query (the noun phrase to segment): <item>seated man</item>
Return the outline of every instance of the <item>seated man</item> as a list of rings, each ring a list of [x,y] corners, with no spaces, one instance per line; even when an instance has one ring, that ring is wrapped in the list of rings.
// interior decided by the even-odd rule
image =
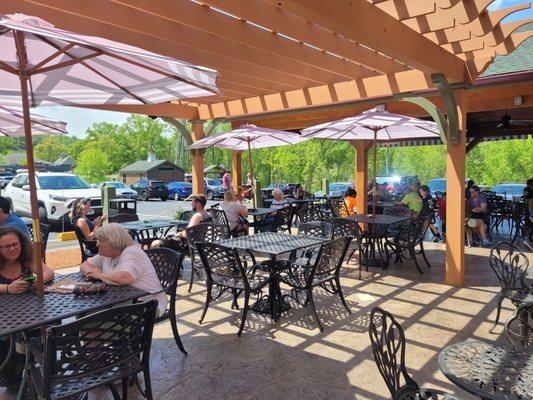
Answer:
[[[355,189],[349,188],[346,192],[346,194],[343,201],[343,205],[341,209],[341,217],[345,218],[356,214],[357,200],[357,193]]]
[[[197,225],[202,222],[206,222],[212,219],[212,216],[205,210],[206,202],[207,202],[206,197],[202,194],[201,194],[191,196],[191,204],[192,208],[195,213],[189,221],[187,227],[191,227]],[[183,252],[188,250],[188,244],[186,234],[186,230],[182,230],[171,236],[164,239],[159,239],[152,242],[151,248],[166,247],[178,251]]]
[[[418,188],[412,187],[407,188],[407,192],[401,201],[394,202],[397,205],[406,206],[413,211],[413,217],[417,217],[422,209],[423,203],[421,198],[418,192]]]
[[[472,227],[478,229],[480,235],[482,239],[482,246],[490,246],[491,242],[487,238],[487,223],[488,219],[487,210],[487,200],[484,194],[480,193],[480,190],[478,186],[475,185],[470,188],[470,198],[467,202],[467,212],[469,213],[469,217],[467,219],[467,224]],[[470,225],[469,220],[476,221]]]
[[[21,231],[26,237],[30,238],[30,233],[29,229],[24,221],[19,217],[15,213],[11,212],[11,205],[9,201],[4,197],[0,197],[0,227],[12,227],[17,229]]]

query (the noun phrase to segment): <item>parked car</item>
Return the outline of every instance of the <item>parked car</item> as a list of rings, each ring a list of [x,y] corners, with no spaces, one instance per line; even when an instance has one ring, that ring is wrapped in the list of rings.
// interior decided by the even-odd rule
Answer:
[[[145,179],[141,179],[133,184],[131,187],[134,190],[139,194],[139,198],[144,201],[147,201],[152,198],[159,198],[163,201],[167,200],[169,196],[167,187],[165,183],[161,181],[151,180]]]
[[[352,188],[354,188],[354,183],[352,182],[334,182],[329,184],[329,191],[328,196],[331,197],[342,197],[346,193],[347,189]],[[322,191],[319,191],[315,193],[315,197],[319,197],[323,196],[323,195]]]
[[[0,172],[0,188],[4,189],[7,185],[15,176],[14,174],[10,173],[6,173],[2,172],[1,174]]]
[[[499,183],[501,184],[494,185],[491,190],[497,194],[503,196],[509,200],[513,200],[513,196],[523,196],[526,185],[519,183]]]
[[[288,184],[284,183],[274,183],[262,188],[261,189],[261,193],[264,199],[265,198],[272,198],[272,191],[277,188],[281,189],[284,194],[286,194],[289,189],[289,188]]]
[[[432,179],[428,181],[428,187],[430,188],[430,192],[433,194],[438,191],[439,192],[445,192],[446,190],[446,178],[435,178],[437,179]],[[465,182],[465,187],[466,189],[467,184],[470,179],[466,177]]]
[[[189,197],[192,193],[192,184],[188,182],[171,182],[167,184],[169,197],[177,201]]]
[[[185,182],[192,183],[192,174],[186,174],[184,175],[185,179]]]
[[[93,188],[84,180],[80,177],[74,174],[64,173],[36,173],[36,179],[37,195],[39,207],[39,218],[41,222],[46,223],[60,222],[64,220],[68,222],[68,215],[73,202],[78,198],[91,198],[91,210],[88,214],[92,217],[102,215],[101,194],[100,190]],[[22,173],[15,176],[6,187],[3,194],[10,202],[15,213],[20,216],[31,216],[30,196],[28,174]]]
[[[211,200],[215,198],[219,198],[224,196],[224,190],[222,186],[222,181],[218,179],[205,178],[204,182],[205,190],[205,195],[208,200]]]
[[[136,199],[138,196],[138,192],[132,189],[126,184],[122,182],[111,181],[109,182],[104,182],[97,184],[97,188],[101,190],[104,187],[115,187],[116,195],[121,198],[132,199]]]

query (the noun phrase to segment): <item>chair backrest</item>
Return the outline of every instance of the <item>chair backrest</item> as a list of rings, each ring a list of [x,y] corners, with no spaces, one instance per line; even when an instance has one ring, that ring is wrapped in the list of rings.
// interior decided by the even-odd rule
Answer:
[[[135,360],[140,359],[142,368],[148,363],[157,304],[156,300],[113,308],[83,317],[72,322],[47,328],[45,333],[44,352],[45,356],[44,365],[44,372],[45,398],[50,398],[50,392],[55,382],[75,381],[81,378],[89,382],[91,375],[100,376],[103,370],[108,370],[117,365],[136,365]],[[127,371],[133,375],[138,371]]]
[[[321,247],[314,266],[311,272],[309,279],[312,281],[314,277],[329,276],[327,275],[337,274],[345,257],[349,244],[352,238],[350,237],[340,237],[324,243],[323,243]]]
[[[212,222],[217,224],[221,224],[225,226],[229,232],[229,222],[227,218],[226,214],[224,210],[215,208],[211,208],[206,211],[212,216]]]
[[[516,349],[520,349],[527,351],[533,347],[533,328],[530,323],[530,316],[533,315],[533,303],[527,303],[519,306],[514,315],[505,323],[505,332],[508,339],[512,346]]]
[[[293,208],[292,206],[287,206],[275,211],[274,221],[272,225],[274,231],[278,231],[280,229],[285,229],[290,231],[291,225],[292,224]]]
[[[226,226],[222,224],[206,223],[202,223],[200,224],[186,228],[186,233],[187,239],[191,252],[196,252],[196,244],[200,242],[210,242],[210,243],[227,238],[229,233]]]
[[[159,248],[154,248],[146,250],[145,251],[152,263],[162,287],[166,294],[171,296],[175,296],[175,292],[176,290],[178,277],[184,256],[185,255],[168,248],[161,247]]]
[[[391,207],[384,207],[383,210],[383,215],[388,215],[404,217],[411,217],[413,213],[413,210],[412,210],[407,207],[393,206]]]
[[[245,270],[240,260],[237,250],[228,248],[215,243],[200,242],[196,245],[206,273],[207,279],[216,284],[225,285],[235,283],[235,280],[243,281],[245,288],[249,288]]]
[[[355,220],[344,218],[332,218],[327,220],[333,227],[333,238],[348,237],[359,240],[361,235],[360,234],[361,232],[359,224]]]
[[[332,217],[341,217],[343,209],[343,208],[347,207],[346,206],[344,202],[344,199],[330,199],[329,202],[332,214]]]
[[[98,249],[96,246],[96,241],[86,240],[83,235],[79,228],[73,223],[74,230],[80,247],[82,262],[86,261],[89,257],[93,255],[98,254]]]
[[[44,262],[46,259],[46,253],[47,243],[49,236],[49,231],[50,225],[40,223],[39,226],[40,235],[42,259]],[[33,241],[33,226],[32,224],[28,224],[28,229],[29,229],[32,241]]]
[[[321,221],[324,219],[324,215],[320,208],[316,206],[312,206],[304,208],[303,208],[298,211],[298,216],[299,220],[303,223],[315,221]]]
[[[385,382],[391,394],[393,399],[399,398],[399,392],[413,391],[417,391],[419,388],[418,384],[408,375],[405,364],[405,352],[406,342],[404,333],[402,328],[390,313],[378,307],[374,307],[370,312],[369,332],[372,350],[377,367]]]
[[[528,288],[525,279],[529,265],[529,261],[526,255],[519,250],[518,247],[509,242],[498,242],[491,250],[489,258],[489,264],[499,280],[502,290],[512,288],[528,290]]]
[[[324,238],[329,240],[333,239],[333,226],[329,223],[321,221],[317,221],[313,222],[301,223],[298,228],[298,235],[304,235],[317,238]]]
[[[179,219],[183,221],[190,221],[190,220],[195,213],[195,212],[196,211],[192,210],[181,211],[180,217]]]
[[[126,222],[139,221],[139,216],[136,214],[124,213],[120,213],[109,217],[109,222],[112,223],[119,223]]]

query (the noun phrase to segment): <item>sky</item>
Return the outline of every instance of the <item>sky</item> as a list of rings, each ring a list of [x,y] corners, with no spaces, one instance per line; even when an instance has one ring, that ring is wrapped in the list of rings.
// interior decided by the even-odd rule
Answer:
[[[70,135],[76,136],[81,138],[85,137],[86,130],[93,124],[99,122],[107,122],[120,124],[126,121],[129,115],[125,113],[111,112],[107,111],[91,110],[70,107],[58,106],[52,106],[50,107],[39,107],[35,109],[35,113],[66,122],[68,131]],[[497,0],[488,7],[492,11],[497,9],[506,8],[514,5],[528,2],[528,0]],[[517,12],[506,18],[503,22],[509,22],[520,19],[533,18],[533,8]]]

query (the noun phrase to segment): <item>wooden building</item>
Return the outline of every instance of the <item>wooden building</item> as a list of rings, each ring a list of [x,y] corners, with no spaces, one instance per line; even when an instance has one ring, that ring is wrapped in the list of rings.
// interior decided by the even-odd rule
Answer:
[[[119,170],[119,175],[120,173],[123,182],[127,184],[132,184],[141,179],[158,180],[166,183],[176,181],[184,181],[185,179],[184,170],[168,160],[158,160],[148,161],[144,160],[142,161],[137,161]]]

